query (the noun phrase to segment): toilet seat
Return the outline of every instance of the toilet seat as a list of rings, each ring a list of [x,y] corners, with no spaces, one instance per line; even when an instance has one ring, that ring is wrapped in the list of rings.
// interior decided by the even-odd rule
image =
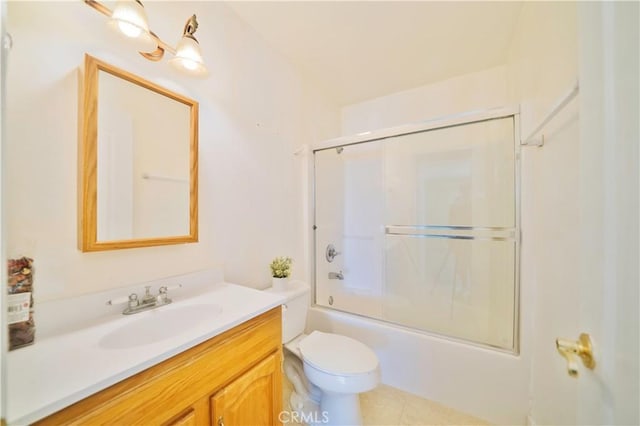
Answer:
[[[317,331],[313,331],[310,335],[299,341],[298,345],[303,361],[314,369],[334,376],[345,376],[368,375],[377,371],[379,364],[376,354],[367,346],[356,340],[345,336]]]
[[[308,335],[303,333],[298,336],[292,340],[284,344],[284,348],[288,350],[294,354],[299,358],[302,359],[302,355],[299,346],[300,341],[301,341],[309,336]]]

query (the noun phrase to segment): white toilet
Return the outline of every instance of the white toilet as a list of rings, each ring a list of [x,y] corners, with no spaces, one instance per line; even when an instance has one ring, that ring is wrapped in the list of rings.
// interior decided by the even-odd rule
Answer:
[[[380,380],[380,371],[377,356],[369,347],[354,339],[340,335],[315,331],[308,335],[304,334],[310,294],[309,284],[298,281],[291,281],[285,291],[277,291],[287,297],[283,309],[283,317],[284,371],[296,390],[291,395],[291,405],[295,410],[307,414],[301,420],[310,424],[341,425],[362,425],[358,393],[374,390]],[[266,291],[276,292],[273,288]]]

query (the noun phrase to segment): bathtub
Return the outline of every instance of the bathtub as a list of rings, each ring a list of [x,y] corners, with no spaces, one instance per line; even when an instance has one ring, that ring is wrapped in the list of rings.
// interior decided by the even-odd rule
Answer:
[[[372,348],[376,353],[381,363],[382,383],[437,402],[496,424],[513,425],[526,423],[528,404],[529,362],[526,356],[501,351],[420,332],[379,321],[318,306],[312,306],[309,311],[307,323],[307,332],[314,330],[337,333],[357,339]]]

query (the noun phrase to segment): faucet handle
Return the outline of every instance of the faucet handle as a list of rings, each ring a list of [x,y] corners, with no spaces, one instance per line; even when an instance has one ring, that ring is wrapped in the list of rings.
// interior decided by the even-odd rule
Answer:
[[[133,300],[137,300],[137,296],[134,292],[128,296],[125,296],[108,300],[106,301],[106,305],[114,305],[118,304],[127,303]],[[134,296],[136,297],[132,299],[133,295]]]
[[[338,252],[333,244],[329,244],[326,248],[325,255],[326,260],[330,263],[335,259],[335,257],[341,254],[341,252]]]
[[[182,287],[181,283],[176,285],[168,287],[169,286],[161,286],[159,289],[158,294],[156,298],[158,302],[163,303],[171,303],[171,299],[168,298],[168,291],[176,289]]]
[[[161,286],[159,289],[158,294],[156,297],[157,302],[161,304],[167,303],[168,298],[167,295],[167,290],[168,290],[166,286]]]
[[[138,295],[135,293],[131,293],[128,297],[128,303],[130,308],[134,308],[138,306],[139,306]]]
[[[159,294],[167,294],[169,290],[174,290],[182,287],[182,284],[177,284],[173,286],[161,286],[159,289]]]

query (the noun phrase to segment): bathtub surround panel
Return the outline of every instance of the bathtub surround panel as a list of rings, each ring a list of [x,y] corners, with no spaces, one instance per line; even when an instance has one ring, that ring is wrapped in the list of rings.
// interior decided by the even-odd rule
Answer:
[[[6,112],[5,177],[21,184],[7,187],[3,195],[6,207],[7,251],[13,255],[29,255],[39,260],[37,303],[110,289],[212,267],[224,268],[226,278],[248,286],[265,287],[270,281],[269,260],[284,252],[295,258],[294,278],[306,278],[303,246],[299,235],[306,231],[300,206],[306,188],[297,187],[302,158],[292,155],[300,146],[338,135],[339,110],[297,73],[296,69],[270,47],[222,2],[159,2],[147,11],[156,31],[162,38],[184,25],[183,10],[194,11],[200,20],[199,37],[212,41],[201,46],[212,74],[208,80],[191,79],[145,60],[106,25],[104,17],[80,2],[8,2],[7,27],[15,42],[9,57]],[[86,52],[200,102],[199,167],[199,243],[83,254],[76,249],[76,193],[78,68]],[[47,48],[42,50],[42,40],[47,40]]]

